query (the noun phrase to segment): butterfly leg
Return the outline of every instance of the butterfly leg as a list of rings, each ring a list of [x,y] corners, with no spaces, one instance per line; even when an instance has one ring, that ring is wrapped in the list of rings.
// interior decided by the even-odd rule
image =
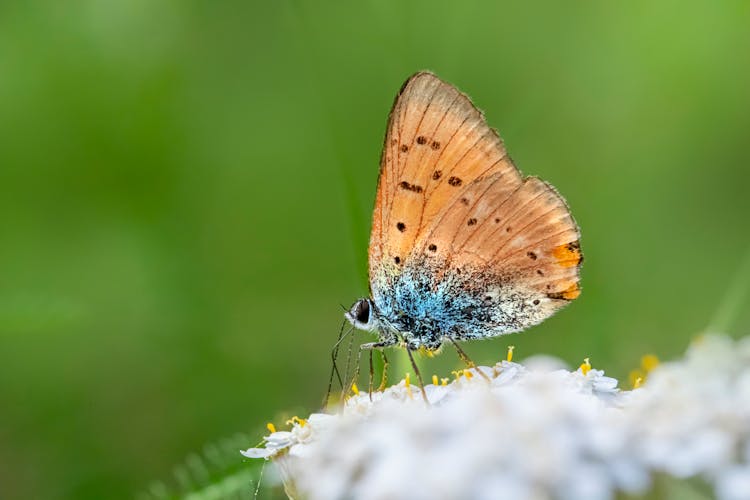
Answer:
[[[452,338],[448,337],[451,342],[455,348],[457,352],[460,359],[471,369],[475,369],[476,374],[477,373],[489,383],[490,381],[489,377],[482,371],[478,369],[476,365],[469,357],[456,341]]]
[[[360,348],[357,352],[356,360],[354,368],[354,372],[350,382],[346,387],[343,395],[345,400],[347,390],[348,391],[351,390],[355,393],[354,389],[355,385],[359,378],[361,361],[362,349]]]
[[[374,376],[373,357],[373,350],[369,350],[369,374],[368,393],[370,401],[372,401],[373,380]]]
[[[431,406],[425,392],[423,380],[420,372],[415,361],[412,352],[412,350],[407,343],[406,347],[407,353],[413,369],[416,375],[419,382],[421,393],[424,401],[427,406]]]
[[[388,359],[383,348],[380,351],[383,361],[383,365],[381,378],[381,382],[378,388],[378,392],[382,392],[386,388],[387,382],[387,371],[389,364]]]
[[[374,372],[373,361],[373,351],[378,350],[383,358],[384,362],[381,383],[378,389],[379,392],[385,389],[385,385],[387,380],[387,371],[388,363],[387,358],[383,349],[390,346],[395,345],[396,342],[382,341],[382,342],[362,344],[360,347],[360,355],[363,350],[369,350],[369,385],[368,390],[371,401],[372,399]]]

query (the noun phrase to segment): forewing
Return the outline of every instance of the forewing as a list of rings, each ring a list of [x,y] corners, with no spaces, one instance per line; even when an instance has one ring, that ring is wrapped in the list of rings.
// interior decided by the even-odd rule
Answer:
[[[381,164],[370,243],[369,260],[371,287],[376,276],[388,269],[388,274],[398,273],[415,248],[456,203],[460,203],[466,192],[484,179],[492,178],[497,181],[493,192],[498,200],[503,192],[507,197],[522,184],[522,177],[509,158],[497,133],[488,126],[482,114],[471,102],[468,97],[430,73],[423,72],[413,76],[405,83],[397,97],[389,118]]]

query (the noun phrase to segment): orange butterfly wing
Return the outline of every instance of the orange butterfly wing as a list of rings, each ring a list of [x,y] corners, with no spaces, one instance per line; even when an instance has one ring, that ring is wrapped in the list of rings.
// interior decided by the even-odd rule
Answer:
[[[577,297],[581,255],[578,243],[579,231],[562,197],[549,185],[534,177],[524,178],[509,158],[501,140],[467,96],[429,72],[421,72],[408,79],[397,97],[390,115],[382,157],[369,251],[369,270],[372,289],[377,281],[381,289],[407,266],[416,264],[429,267],[437,282],[445,274],[467,266],[489,277],[484,283],[503,283],[507,294],[508,287],[523,292],[504,299],[529,302],[515,305],[526,309],[524,327],[541,321],[569,300]],[[486,293],[500,293],[494,287]]]

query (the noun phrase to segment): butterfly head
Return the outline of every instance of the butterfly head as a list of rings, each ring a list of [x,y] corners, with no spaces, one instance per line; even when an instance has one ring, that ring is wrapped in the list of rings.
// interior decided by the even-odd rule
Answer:
[[[357,329],[372,331],[376,328],[376,322],[374,312],[374,306],[371,300],[367,298],[363,298],[356,301],[349,310],[345,312],[346,319]]]

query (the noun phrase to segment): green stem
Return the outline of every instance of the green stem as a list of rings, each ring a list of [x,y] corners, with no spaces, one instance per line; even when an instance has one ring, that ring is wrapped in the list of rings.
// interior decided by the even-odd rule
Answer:
[[[742,261],[731,285],[724,296],[706,330],[713,332],[728,332],[742,310],[742,306],[747,300],[748,291],[750,288],[750,248]]]

